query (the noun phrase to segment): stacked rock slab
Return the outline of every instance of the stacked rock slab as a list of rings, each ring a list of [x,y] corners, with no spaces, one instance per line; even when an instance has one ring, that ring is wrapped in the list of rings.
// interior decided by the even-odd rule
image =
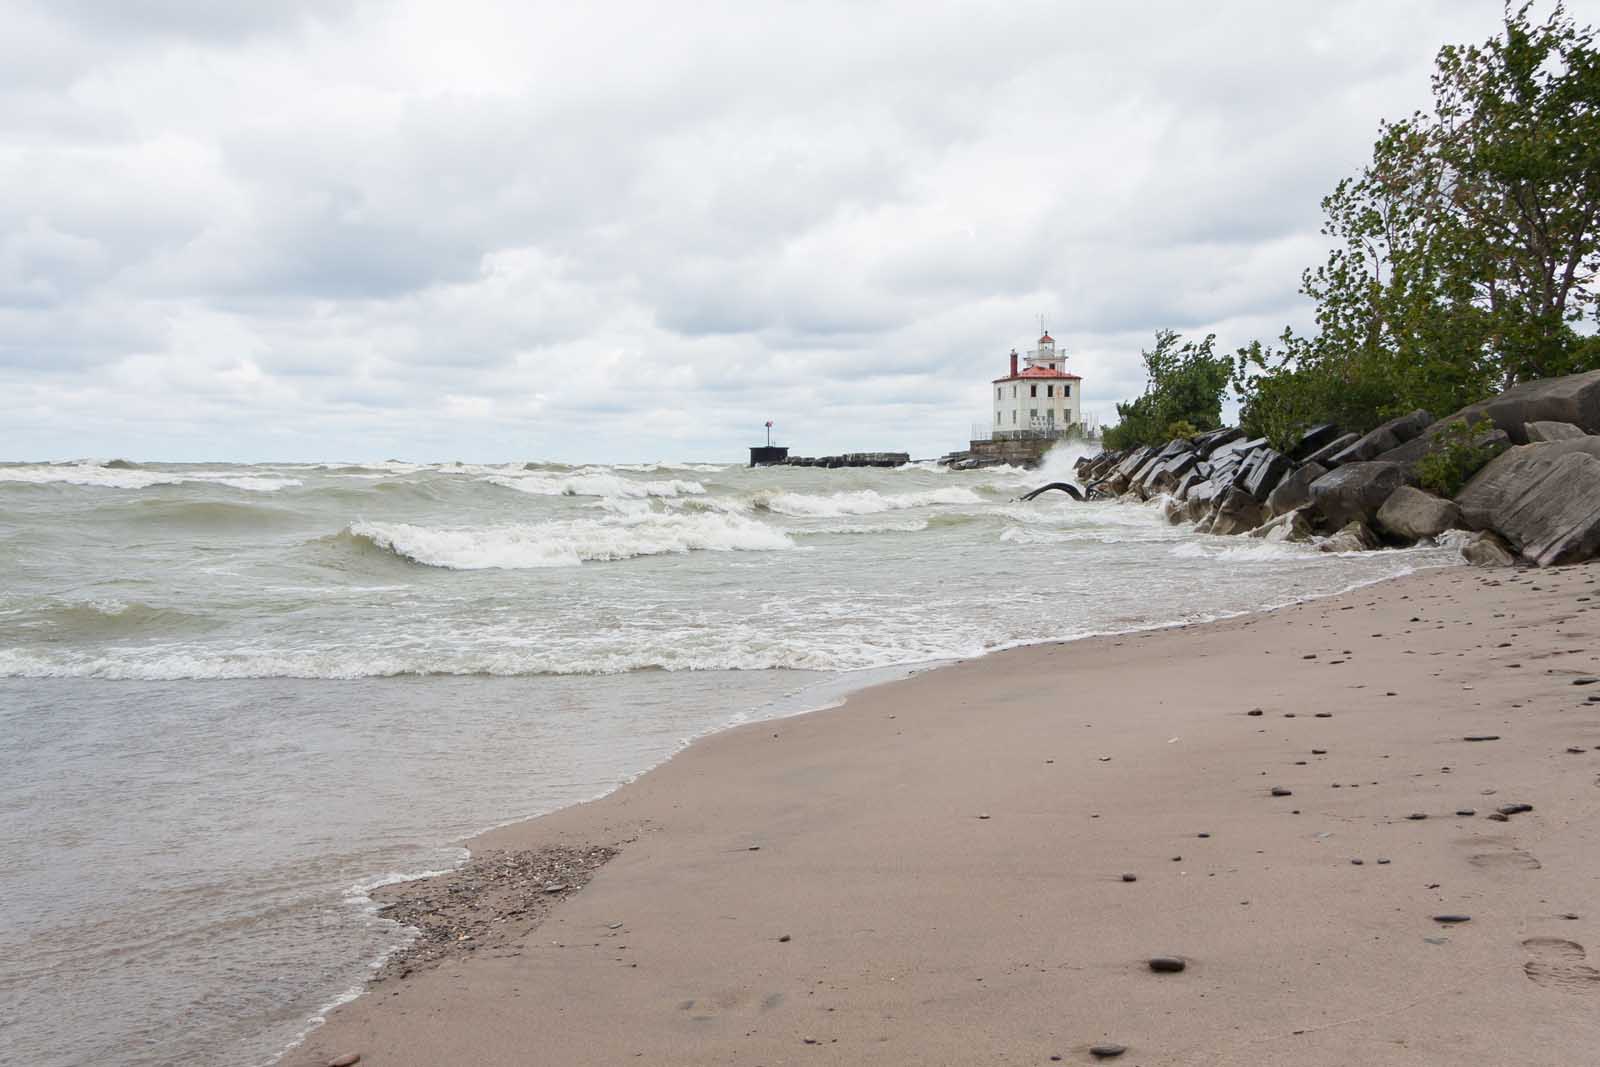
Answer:
[[[1313,427],[1282,453],[1234,428],[1078,460],[1080,482],[1145,499],[1165,493],[1164,514],[1172,521],[1191,521],[1199,531],[1226,534],[1249,532],[1271,540],[1309,540],[1322,533],[1321,544],[1333,551],[1353,551],[1378,545],[1377,530],[1395,544],[1433,538],[1462,525],[1476,532],[1464,541],[1463,555],[1472,562],[1500,566],[1520,559],[1545,566],[1600,556],[1600,371],[1518,386],[1493,399],[1437,421],[1419,409],[1358,436],[1331,425]],[[1418,489],[1418,463],[1456,422],[1488,417],[1495,427],[1478,435],[1474,443],[1491,451],[1509,448],[1486,465],[1451,502]]]
[[[1585,437],[1517,446],[1489,463],[1456,496],[1465,524],[1474,529],[1495,531],[1528,561],[1544,566],[1592,558],[1600,549],[1600,436]]]

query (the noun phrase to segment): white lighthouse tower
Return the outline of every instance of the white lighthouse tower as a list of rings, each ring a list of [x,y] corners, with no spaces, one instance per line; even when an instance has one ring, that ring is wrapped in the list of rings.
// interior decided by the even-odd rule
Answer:
[[[992,436],[1001,439],[1012,437],[1065,436],[1073,426],[1081,426],[1081,377],[1066,370],[1066,352],[1058,350],[1056,341],[1045,330],[1039,338],[1036,348],[1024,357],[1025,367],[1019,370],[1017,350],[1012,349],[1008,375],[994,380]]]

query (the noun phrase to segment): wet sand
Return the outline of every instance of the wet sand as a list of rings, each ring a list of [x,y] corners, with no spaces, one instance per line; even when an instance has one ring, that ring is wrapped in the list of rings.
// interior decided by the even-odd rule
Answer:
[[[1094,1044],[1126,1045],[1116,1064],[1574,1064],[1594,1062],[1600,1026],[1600,684],[1600,565],[1535,572],[1445,569],[1237,621],[1008,651],[864,691],[839,708],[716,734],[605,799],[498,830],[469,843],[476,857],[506,851],[498,870],[539,870],[538,857],[620,848],[580,889],[561,885],[550,908],[527,905],[551,880],[478,894],[429,889],[475,922],[465,942],[378,982],[284,1059],[295,1067],[360,1052],[362,1064],[596,1064],[1091,1063]],[[1152,973],[1154,955],[1183,957],[1182,973]],[[1533,810],[1490,819],[1513,803]]]

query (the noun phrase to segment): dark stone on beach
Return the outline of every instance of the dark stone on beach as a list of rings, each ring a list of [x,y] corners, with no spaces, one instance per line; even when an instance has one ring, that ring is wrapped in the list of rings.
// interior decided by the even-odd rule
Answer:
[[[1274,797],[1286,797],[1292,795],[1292,791],[1286,787],[1276,786],[1271,788],[1270,795]]]
[[[1089,1050],[1091,1055],[1101,1059],[1114,1058],[1120,1056],[1127,1051],[1126,1046],[1110,1043],[1093,1045]]]
[[[1318,465],[1330,469],[1338,464],[1333,459],[1359,439],[1360,435],[1350,432],[1339,436],[1305,458],[1306,465]]]
[[[1573,680],[1572,684],[1575,686],[1586,686],[1600,682],[1600,678],[1590,677],[1584,677]]]
[[[1309,490],[1312,505],[1323,518],[1326,528],[1339,529],[1352,522],[1368,523],[1396,488],[1404,484],[1413,484],[1417,477],[1408,468],[1396,463],[1356,462],[1336,468],[1311,484]]]
[[[1121,881],[1128,883],[1135,882],[1138,880],[1136,874],[1130,872],[1121,874]]]
[[[1312,754],[1317,755],[1323,755],[1327,753],[1327,750],[1323,749],[1315,749],[1315,748],[1311,750]]]
[[[1383,865],[1387,865],[1391,863],[1391,860],[1388,858],[1383,858],[1381,857],[1376,860],[1376,864]]]
[[[1433,921],[1443,924],[1453,924],[1464,923],[1470,921],[1470,916],[1458,914],[1443,914],[1433,916]]]
[[[1328,468],[1316,463],[1307,463],[1283,477],[1268,496],[1266,502],[1268,514],[1274,518],[1310,504],[1310,485],[1328,472]]]
[[[1318,712],[1314,714],[1314,717],[1321,718],[1332,718],[1332,712]]]
[[[1407,820],[1424,820],[1428,818],[1427,813],[1414,812],[1407,816]]]
[[[1465,735],[1464,740],[1470,742],[1479,742],[1496,741],[1500,739],[1500,735]]]
[[[1563,913],[1560,917],[1565,920],[1577,920],[1581,917],[1578,913]]]
[[[1469,817],[1475,815],[1475,809],[1471,808],[1461,808],[1456,810],[1455,814],[1458,816]]]
[[[353,1053],[348,1053],[327,1061],[326,1067],[353,1067],[361,1061],[361,1054],[357,1052]]]
[[[1253,717],[1261,717],[1264,713],[1263,709],[1259,708],[1253,708],[1247,712],[1247,715]]]
[[[1582,561],[1593,557],[1600,545],[1600,513],[1591,503],[1600,493],[1600,437],[1591,436],[1570,440],[1526,445],[1507,451],[1481,469],[1455,497],[1466,525],[1473,530],[1493,530],[1526,560],[1541,566]]]
[[[1417,437],[1435,421],[1429,412],[1419,409],[1408,414],[1386,422],[1333,455],[1329,465],[1351,464],[1370,460]]]
[[[786,934],[781,936],[777,939],[781,943],[787,943],[792,940],[791,935]]]
[[[1201,832],[1197,834],[1197,838],[1208,838],[1211,836],[1209,832]]]
[[[1353,865],[1364,865],[1364,860],[1357,858],[1352,858],[1350,862]]]
[[[1492,812],[1486,817],[1490,820],[1504,822],[1510,821],[1508,816],[1499,812]]]
[[[1497,810],[1500,814],[1507,815],[1513,815],[1532,811],[1534,807],[1530,804],[1522,803],[1514,803],[1500,806]]]
[[[1290,457],[1297,462],[1302,462],[1341,436],[1341,429],[1337,424],[1328,423],[1314,426],[1303,432],[1298,440],[1290,449]]]
[[[1580,754],[1586,751],[1583,747],[1574,746],[1570,746],[1565,750],[1569,754]]]
[[[980,820],[986,820],[990,819],[990,815],[986,813],[982,813],[976,817]]]
[[[1186,967],[1186,962],[1183,958],[1174,956],[1159,956],[1148,959],[1148,965],[1151,970],[1158,973],[1176,973],[1184,971]]]

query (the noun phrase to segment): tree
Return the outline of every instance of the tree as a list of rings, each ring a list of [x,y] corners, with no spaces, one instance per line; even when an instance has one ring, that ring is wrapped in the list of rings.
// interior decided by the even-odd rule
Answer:
[[[1175,436],[1187,436],[1221,427],[1221,400],[1233,367],[1228,357],[1213,354],[1215,335],[1209,335],[1201,342],[1180,342],[1181,336],[1172,330],[1157,331],[1155,348],[1141,353],[1147,374],[1146,392],[1132,402],[1116,404],[1120,423],[1104,432],[1105,447],[1113,449],[1163,442]]]
[[[1317,335],[1299,339],[1286,332],[1279,348],[1250,345],[1237,353],[1234,378],[1247,428],[1278,437],[1318,421],[1335,421],[1359,431],[1416,406],[1444,415],[1520,380],[1600,367],[1600,345],[1591,332],[1600,319],[1600,233],[1600,62],[1591,28],[1577,28],[1559,2],[1543,23],[1530,20],[1531,3],[1504,12],[1505,33],[1480,45],[1444,47],[1438,54],[1433,82],[1434,112],[1382,125],[1370,165],[1324,198],[1325,233],[1337,242],[1326,263],[1302,275],[1302,291],[1316,302]]]

